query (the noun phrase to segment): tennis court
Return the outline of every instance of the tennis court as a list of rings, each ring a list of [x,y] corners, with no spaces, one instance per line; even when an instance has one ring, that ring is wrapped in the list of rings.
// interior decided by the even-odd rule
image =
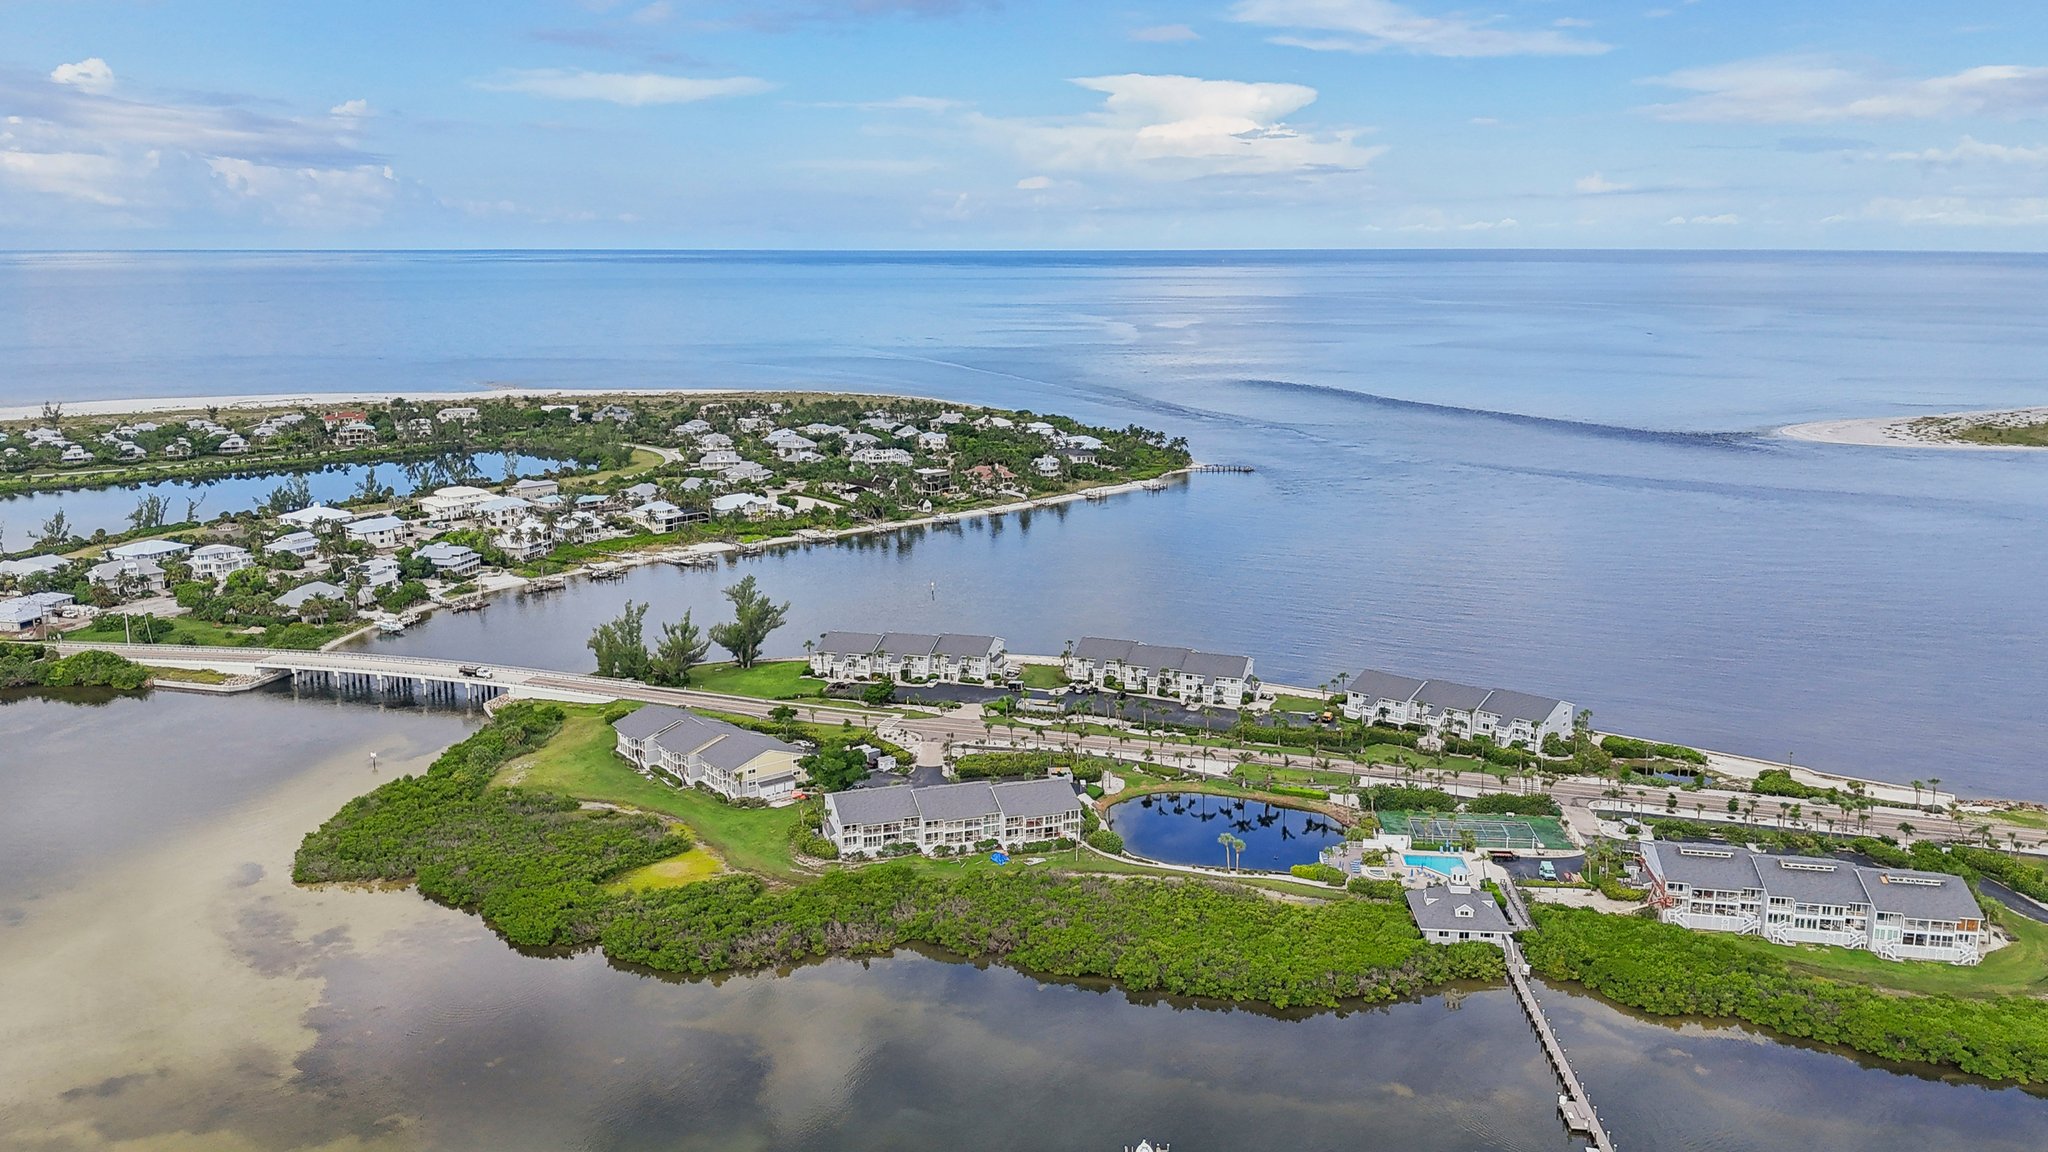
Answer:
[[[1453,813],[1412,812],[1383,812],[1378,815],[1383,828],[1390,833],[1407,835],[1416,847],[1458,846],[1464,833],[1470,833],[1480,850],[1526,849],[1567,850],[1573,847],[1557,818],[1544,816],[1496,816]]]

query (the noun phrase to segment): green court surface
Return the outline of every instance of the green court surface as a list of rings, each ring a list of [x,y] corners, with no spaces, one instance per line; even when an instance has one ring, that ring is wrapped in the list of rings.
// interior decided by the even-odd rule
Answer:
[[[1383,828],[1390,833],[1407,835],[1416,848],[1458,846],[1462,833],[1471,832],[1479,849],[1531,849],[1570,850],[1573,846],[1556,818],[1544,816],[1500,816],[1423,812],[1380,812],[1378,817]]]

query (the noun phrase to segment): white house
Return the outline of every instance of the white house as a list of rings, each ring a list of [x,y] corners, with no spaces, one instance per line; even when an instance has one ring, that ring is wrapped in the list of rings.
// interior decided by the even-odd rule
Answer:
[[[401,581],[402,575],[398,561],[390,557],[375,557],[355,567],[354,571],[362,577],[367,591],[396,585]]]
[[[354,518],[355,513],[323,505],[314,505],[309,507],[285,513],[277,517],[281,522],[295,527],[307,529],[316,529],[323,524],[331,522],[345,522]]]
[[[17,579],[25,579],[32,576],[59,571],[70,562],[63,557],[54,555],[38,555],[12,560],[0,560],[0,577],[13,577]]]
[[[80,465],[89,462],[92,458],[92,454],[79,445],[72,444],[66,446],[60,456],[60,462],[67,465]]]
[[[986,681],[998,678],[1003,670],[1004,642],[1001,637],[975,634],[941,634],[931,653],[932,675],[943,681]]]
[[[1432,943],[1446,944],[1475,940],[1505,948],[1513,930],[1491,893],[1464,885],[1431,885],[1406,891],[1406,900],[1419,932]]]
[[[948,446],[948,437],[946,433],[935,431],[926,431],[918,434],[918,447],[922,450],[936,452],[944,452]]]
[[[853,463],[872,466],[909,466],[914,461],[910,451],[898,448],[865,447],[854,451],[851,457]]]
[[[700,457],[694,468],[701,470],[721,470],[743,463],[743,457],[735,450],[728,448],[717,448],[705,451]]]
[[[537,518],[529,517],[519,521],[493,536],[492,543],[515,561],[527,561],[546,555],[554,546],[556,537],[545,522]]]
[[[522,479],[505,486],[504,491],[506,495],[531,500],[559,494],[559,483],[552,479]]]
[[[821,679],[834,680],[864,679],[876,674],[878,666],[876,655],[882,640],[881,634],[835,631],[824,633],[812,647],[809,658],[810,674]]]
[[[91,583],[122,590],[132,590],[147,594],[162,594],[166,589],[166,576],[163,568],[150,560],[130,559],[114,559],[94,566],[88,570],[88,578]]]
[[[248,451],[249,446],[245,438],[237,434],[229,433],[215,448],[215,452],[219,454],[230,455],[242,454]]]
[[[500,496],[477,503],[472,514],[473,519],[482,525],[495,529],[505,529],[528,517],[534,507],[528,501],[514,496]]]
[[[1082,806],[1071,782],[1061,778],[990,784],[981,780],[923,787],[893,786],[827,793],[823,832],[845,856],[871,854],[891,845],[907,845],[926,853],[943,848],[950,854],[970,852],[989,841],[1011,850],[1025,845],[1079,839],[1082,823]]]
[[[1058,477],[1062,471],[1062,463],[1058,456],[1048,454],[1034,458],[1031,463],[1034,470],[1040,476],[1050,478]]]
[[[406,521],[387,514],[367,517],[345,524],[344,530],[350,539],[367,543],[372,547],[381,550],[393,549],[401,546],[409,539],[410,527]]]
[[[466,423],[480,418],[479,408],[466,406],[443,407],[438,411],[435,418],[437,422],[446,423]]]
[[[414,555],[431,562],[440,576],[458,578],[470,575],[477,571],[481,564],[481,558],[475,550],[466,546],[443,542],[434,542],[415,549]]]
[[[1189,649],[1149,645],[1133,641],[1085,636],[1070,649],[1064,664],[1069,679],[1090,683],[1099,688],[1172,698],[1189,704],[1239,707],[1252,689],[1253,661],[1248,656],[1202,652]]]
[[[475,486],[455,485],[440,488],[428,495],[419,498],[418,503],[428,523],[439,525],[451,525],[465,522],[475,515],[481,505],[499,498],[496,494]]]
[[[254,561],[250,552],[244,548],[223,544],[213,544],[200,547],[192,552],[188,561],[195,579],[219,582],[232,573],[252,566]]]
[[[191,550],[191,546],[177,541],[155,539],[130,542],[109,548],[106,553],[109,558],[117,560],[147,560],[161,564],[179,559]]]
[[[935,679],[954,682],[965,680],[984,681],[998,677],[1004,669],[1005,645],[1000,637],[972,634],[859,633],[861,632],[826,632],[812,647],[809,660],[811,675],[826,680],[852,680],[884,675],[904,679]]]
[[[804,773],[799,763],[804,750],[794,745],[680,708],[664,705],[646,705],[614,723],[617,753],[644,771],[659,772],[686,786],[702,784],[729,798],[758,798],[775,805],[791,801]]]
[[[750,493],[735,493],[714,497],[711,502],[711,511],[715,516],[743,515],[749,518],[759,518],[771,515],[787,515],[787,511],[766,496]]]
[[[53,614],[56,608],[73,603],[74,598],[70,593],[44,592],[0,600],[0,633],[16,634],[33,631],[43,625]]]
[[[1986,932],[1981,910],[1965,881],[1949,874],[1866,866],[1832,858],[1767,855],[1736,846],[1708,843],[1655,842],[1642,844],[1642,860],[1650,878],[1650,901],[1664,921],[1699,930],[1760,935],[1779,944],[1814,943],[1869,950],[1889,960],[1937,960],[1966,966],[1980,962]]]
[[[349,421],[334,430],[333,437],[335,444],[340,447],[358,447],[373,444],[377,441],[377,433],[374,426],[360,421]],[[430,425],[426,430],[430,435],[431,429]]]
[[[687,510],[665,500],[654,500],[633,510],[632,517],[654,533],[668,533],[676,531],[691,522],[706,519],[706,514],[700,510]]]
[[[348,597],[345,589],[324,581],[313,581],[294,588],[276,597],[274,602],[280,606],[294,612],[301,610],[310,599],[323,598],[347,605]]]
[[[285,534],[271,541],[266,547],[267,551],[294,555],[303,560],[310,560],[316,555],[320,540],[313,532],[301,530]]]

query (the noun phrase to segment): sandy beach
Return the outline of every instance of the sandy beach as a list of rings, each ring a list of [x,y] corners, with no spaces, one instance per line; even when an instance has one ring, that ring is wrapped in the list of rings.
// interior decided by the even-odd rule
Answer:
[[[1809,442],[1843,445],[1897,447],[1970,451],[2039,451],[2038,446],[1978,444],[1942,438],[1938,434],[1914,426],[1918,421],[1967,419],[1976,422],[1999,420],[2032,423],[2048,420],[2048,407],[1933,414],[1924,416],[1852,418],[1798,424],[1779,428],[1777,435]]]

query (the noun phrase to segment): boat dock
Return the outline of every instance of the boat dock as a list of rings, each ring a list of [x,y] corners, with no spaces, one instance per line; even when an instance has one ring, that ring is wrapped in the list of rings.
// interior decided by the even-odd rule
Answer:
[[[1559,1113],[1569,1131],[1585,1138],[1596,1152],[1613,1152],[1614,1147],[1583,1086],[1569,1062],[1568,1054],[1552,1029],[1527,977],[1527,967],[1518,944],[1510,937],[1506,945],[1507,972],[1510,986],[1529,1020],[1564,1090],[1558,1098]]]

